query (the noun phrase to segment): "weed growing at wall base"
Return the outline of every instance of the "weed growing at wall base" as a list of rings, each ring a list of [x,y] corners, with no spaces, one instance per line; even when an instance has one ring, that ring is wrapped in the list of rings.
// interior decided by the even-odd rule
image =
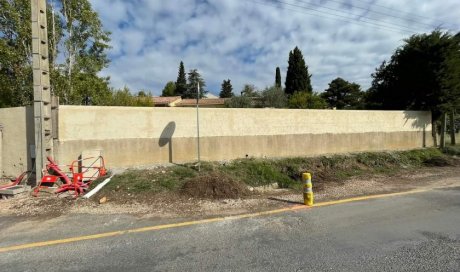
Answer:
[[[192,180],[198,185],[209,184],[215,186],[216,182],[208,182],[216,179],[226,180],[234,185],[235,190],[243,192],[239,186],[261,186],[278,183],[279,187],[300,191],[302,187],[300,176],[303,171],[312,173],[316,189],[320,191],[327,182],[344,182],[351,177],[368,176],[386,174],[396,174],[403,170],[418,169],[422,167],[430,167],[460,165],[460,160],[454,156],[460,153],[460,147],[452,147],[443,151],[433,148],[394,152],[370,152],[342,155],[273,159],[258,159],[252,158],[235,160],[227,163],[213,162],[203,162],[201,172],[197,172],[192,164],[163,167],[147,170],[129,170],[122,174],[115,176],[108,186],[103,189],[103,193],[125,192],[131,194],[152,194],[168,192],[183,193],[185,186],[190,192],[190,183],[186,183]],[[207,188],[204,196],[209,195],[215,197]],[[246,194],[232,194],[231,197],[248,195]],[[202,178],[203,183],[199,183]]]

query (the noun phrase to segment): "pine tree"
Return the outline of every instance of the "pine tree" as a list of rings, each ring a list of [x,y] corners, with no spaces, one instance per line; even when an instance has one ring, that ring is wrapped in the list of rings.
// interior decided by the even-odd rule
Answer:
[[[339,77],[330,82],[328,87],[321,95],[325,100],[328,104],[330,108],[345,109],[363,109],[363,98],[364,94],[361,90],[360,85],[355,83],[351,83]]]
[[[278,67],[276,67],[275,85],[276,87],[281,88],[281,77],[280,68]]]
[[[176,86],[175,93],[176,95],[184,97],[184,96],[187,91],[187,83],[184,65],[182,61],[181,60],[179,68],[178,75],[175,85]]]
[[[193,69],[189,71],[188,76],[188,80],[186,92],[184,93],[182,97],[185,98],[196,98],[197,94],[196,95],[197,91],[198,84],[199,82],[200,89],[200,93],[199,98],[203,98],[208,91],[206,89],[205,90],[206,84],[204,80],[201,76],[197,69]]]
[[[221,86],[221,91],[219,95],[220,98],[229,98],[234,96],[233,91],[233,87],[232,87],[230,79],[226,80],[223,80],[223,82]]]
[[[297,91],[303,91],[307,92],[312,93],[312,88],[310,80],[311,76],[308,71],[308,67],[305,62],[302,53],[298,47],[295,47],[295,49],[289,53],[288,67],[286,77],[285,86],[285,90],[286,94],[290,95]]]

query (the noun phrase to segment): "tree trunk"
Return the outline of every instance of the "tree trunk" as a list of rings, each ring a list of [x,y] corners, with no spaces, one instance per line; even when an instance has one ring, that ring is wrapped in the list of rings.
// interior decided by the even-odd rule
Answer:
[[[440,148],[445,148],[445,142],[446,126],[446,113],[443,113],[441,119],[441,133]]]
[[[432,131],[433,143],[434,147],[438,147],[437,138],[437,132],[436,121],[434,120],[432,120]]]
[[[450,113],[450,133],[451,143],[452,145],[456,145],[456,141],[455,134],[456,130],[455,125],[455,112],[453,109]]]

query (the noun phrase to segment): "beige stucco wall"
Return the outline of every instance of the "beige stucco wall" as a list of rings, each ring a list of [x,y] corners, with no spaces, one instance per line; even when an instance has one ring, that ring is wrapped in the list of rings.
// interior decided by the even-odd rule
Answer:
[[[451,140],[450,133],[446,133],[446,143],[449,144],[451,143]],[[456,133],[455,135],[456,143],[459,143],[460,141],[460,133]],[[438,135],[438,142],[439,140],[441,135]]]
[[[32,166],[29,151],[29,145],[33,144],[33,113],[31,107],[18,107],[16,108],[0,108],[0,123],[3,127],[2,131],[1,152],[1,171],[0,176],[16,176],[26,170],[30,170]]]
[[[202,108],[200,112],[200,132],[202,137],[231,136],[281,135],[298,134],[351,133],[382,132],[418,131],[426,124],[427,130],[431,130],[430,112],[396,111],[350,111],[316,110],[264,109],[224,109]],[[175,122],[176,129],[173,137],[196,137],[196,109],[190,108],[151,108],[60,106],[59,111],[59,139],[64,141],[73,140],[94,140],[140,138],[159,138],[163,130],[169,122]]]
[[[393,111],[349,111],[315,110],[263,109],[222,109],[202,108],[200,114],[201,158],[205,160],[226,160],[248,156],[265,157],[311,156],[320,154],[365,151],[408,149],[422,147],[425,140],[427,145],[431,145],[431,118],[429,112]],[[178,163],[194,161],[196,157],[196,110],[192,108],[151,108],[59,106],[58,139],[54,145],[56,159],[61,163],[67,163],[78,157],[82,150],[101,148],[109,166],[121,167],[171,162]]]
[[[0,179],[2,176],[3,171],[2,166],[2,140],[3,138],[2,127],[0,124]]]

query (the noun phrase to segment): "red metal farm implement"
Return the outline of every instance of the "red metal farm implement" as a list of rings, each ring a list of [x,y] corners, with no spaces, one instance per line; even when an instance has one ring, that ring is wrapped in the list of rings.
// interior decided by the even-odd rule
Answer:
[[[15,186],[19,185],[23,180],[27,180],[27,178],[25,179],[23,179],[31,173],[30,171],[25,171],[27,172],[24,172],[14,180],[11,180],[12,183],[7,185],[0,186],[0,190],[7,189],[8,189]]]
[[[15,179],[11,179],[11,183],[9,184],[0,186],[0,199],[6,199],[15,195],[23,192],[27,190],[28,186],[27,187],[27,182],[29,179],[31,175],[32,171],[28,171],[24,172]]]
[[[56,164],[52,158],[47,157],[48,163],[46,166],[46,170],[40,183],[34,190],[33,196],[37,196],[42,188],[47,187],[52,187],[60,183],[59,188],[54,192],[57,194],[70,191],[74,191],[74,196],[77,197],[86,191],[94,180],[107,174],[104,160],[102,156],[92,157],[79,159],[74,161],[69,165],[64,165],[68,167],[69,171],[65,172]]]

